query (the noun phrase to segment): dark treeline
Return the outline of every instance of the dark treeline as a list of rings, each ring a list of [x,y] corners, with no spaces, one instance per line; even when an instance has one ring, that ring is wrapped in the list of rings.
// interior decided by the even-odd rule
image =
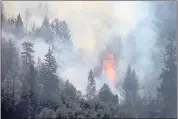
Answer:
[[[1,79],[1,95],[2,119],[33,118],[123,118],[132,117],[136,118],[145,117],[177,117],[176,110],[177,99],[176,86],[177,73],[176,52],[176,19],[174,17],[166,17],[162,14],[156,14],[156,15],[160,22],[155,21],[156,26],[157,24],[159,30],[158,35],[158,44],[165,44],[159,46],[165,50],[163,54],[164,58],[163,62],[165,67],[163,68],[159,79],[154,80],[162,80],[157,90],[157,98],[149,100],[142,97],[138,94],[140,88],[136,71],[129,66],[128,67],[124,79],[123,88],[125,96],[125,100],[123,104],[119,103],[118,95],[114,95],[108,85],[104,84],[98,92],[96,90],[96,85],[94,73],[93,74],[92,68],[85,80],[88,78],[88,84],[86,88],[86,95],[82,95],[80,91],[75,88],[68,80],[64,82],[56,73],[57,69],[60,68],[53,54],[53,50],[50,46],[46,53],[45,58],[43,61],[39,59],[36,64],[34,60],[34,47],[33,41],[25,41],[21,44],[22,50],[20,53],[18,47],[16,47],[15,43],[17,39],[21,40],[22,38],[27,36],[32,39],[36,37],[42,37],[46,43],[50,44],[54,38],[59,40],[59,42],[70,43],[72,42],[71,38],[70,31],[66,22],[55,18],[51,23],[46,15],[42,24],[38,29],[34,24],[31,30],[27,32],[20,14],[15,18],[6,18],[2,11],[1,17],[2,25],[2,31],[14,34],[15,39],[3,37],[1,39],[1,59],[2,68]],[[173,4],[168,4],[170,13],[175,12],[173,8],[177,7]],[[157,6],[154,8],[161,10],[162,7]]]

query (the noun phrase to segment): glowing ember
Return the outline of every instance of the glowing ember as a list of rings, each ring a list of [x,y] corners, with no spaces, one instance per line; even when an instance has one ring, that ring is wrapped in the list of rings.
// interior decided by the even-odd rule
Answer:
[[[103,60],[103,71],[107,77],[109,79],[114,80],[115,78],[114,62],[114,57],[112,53],[107,51],[106,53],[107,59],[105,60]]]

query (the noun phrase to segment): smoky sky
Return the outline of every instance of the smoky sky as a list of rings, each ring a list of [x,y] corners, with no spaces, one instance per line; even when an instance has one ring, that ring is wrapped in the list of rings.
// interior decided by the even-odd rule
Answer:
[[[5,16],[8,17],[15,17],[19,13],[21,14],[25,25],[27,24],[28,31],[30,30],[34,22],[38,28],[42,22],[45,15],[47,15],[50,19],[50,21],[56,18],[66,21],[69,27],[71,35],[71,39],[73,42],[73,47],[64,46],[56,41],[54,44],[56,48],[54,52],[58,65],[62,65],[58,72],[59,76],[65,79],[69,79],[74,85],[78,89],[85,93],[86,84],[89,70],[95,68],[100,62],[101,58],[99,54],[104,51],[106,51],[108,47],[110,47],[114,55],[118,55],[115,68],[117,78],[114,83],[122,84],[123,78],[128,65],[129,63],[136,71],[139,79],[139,83],[147,89],[153,89],[149,92],[156,92],[156,85],[152,85],[152,83],[159,84],[156,80],[159,73],[159,69],[155,74],[153,58],[152,57],[152,52],[159,52],[159,48],[155,48],[155,44],[157,37],[157,32],[153,30],[155,26],[153,22],[155,18],[153,13],[152,6],[153,2],[129,1],[114,1],[110,2],[102,1],[64,1],[54,1],[41,2],[33,1],[12,1],[14,2],[7,1],[7,2],[3,1]],[[42,39],[38,38],[33,38],[39,40],[34,40],[35,44],[35,61],[39,57],[43,59],[48,49],[49,45],[45,43]],[[103,85],[101,84],[108,82],[105,76],[102,74],[96,78],[97,90]],[[110,86],[113,92],[118,93],[120,92],[115,91],[115,87]],[[155,94],[149,93],[153,96]]]

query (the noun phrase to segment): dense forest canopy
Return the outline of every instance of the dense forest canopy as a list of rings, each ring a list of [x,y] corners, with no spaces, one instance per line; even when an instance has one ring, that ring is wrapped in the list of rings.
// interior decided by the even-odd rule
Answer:
[[[80,1],[68,2],[23,2],[17,2],[2,2],[1,21],[1,30],[2,34],[1,41],[1,70],[1,96],[2,118],[8,119],[17,118],[114,118],[121,118],[125,117],[140,118],[145,117],[176,118],[177,91],[176,85],[177,79],[176,42],[176,8],[177,10],[176,2],[138,2],[134,1],[120,2],[84,2]],[[21,6],[18,10],[19,3]]]

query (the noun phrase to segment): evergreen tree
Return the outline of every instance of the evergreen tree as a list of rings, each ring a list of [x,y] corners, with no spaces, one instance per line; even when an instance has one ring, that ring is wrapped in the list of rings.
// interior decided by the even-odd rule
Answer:
[[[129,97],[131,94],[130,95],[131,91],[130,93],[131,89],[128,89],[132,87],[129,85],[131,85],[130,81],[132,77],[132,73],[130,65],[129,65],[127,69],[127,71],[126,75],[124,79],[123,85],[123,89],[125,93],[125,103],[131,103],[129,101],[130,97]]]
[[[88,99],[89,100],[90,100],[95,97],[96,91],[96,85],[93,72],[91,71],[93,70],[90,70],[88,80],[87,91],[87,95],[86,95]]]
[[[167,44],[165,58],[164,64],[165,62],[165,67],[162,72],[161,75],[160,79],[162,79],[160,86],[158,89],[158,92],[159,96],[162,100],[163,107],[162,111],[163,115],[161,116],[168,117],[176,117],[176,105],[175,105],[177,102],[176,82],[177,78],[177,71],[176,54],[176,40],[172,38],[173,39],[168,39],[169,43]]]
[[[41,73],[41,77],[43,85],[43,91],[44,89],[43,98],[44,100],[49,101],[55,98],[57,89],[58,87],[58,78],[55,73],[56,73],[57,69],[58,68],[57,63],[54,56],[53,56],[51,48],[49,46],[48,52],[45,56],[44,63],[42,67]]]
[[[158,88],[158,95],[160,103],[161,110],[162,112],[161,116],[163,117],[167,117],[171,118],[172,117],[176,117],[177,91],[176,93],[177,71],[176,52],[176,20],[177,20],[176,16],[177,8],[176,3],[172,1],[168,2],[159,2],[156,4],[155,5],[155,14],[157,21],[155,22],[157,27],[158,40],[157,41],[158,46],[163,49],[161,53],[161,58],[163,58],[164,67],[163,68],[160,76],[161,82],[160,86]]]
[[[76,101],[77,97],[77,91],[75,87],[69,82],[69,81],[68,79],[65,83],[64,93],[65,97],[68,97],[66,98],[73,100],[71,101]]]
[[[65,21],[61,21],[57,19],[56,19],[52,22],[51,26],[53,31],[53,35],[54,34],[56,38],[60,40],[60,42],[65,42],[63,43],[68,42],[70,41],[70,35],[71,37],[70,33],[70,29],[69,31],[68,26],[66,22]]]
[[[13,90],[15,89],[12,89],[12,85],[11,85],[13,80],[12,76],[9,72],[9,75],[8,73],[6,77],[2,82],[2,101],[5,107],[3,107],[7,110],[10,109],[14,109],[14,104],[13,101],[14,103],[14,99]]]
[[[43,38],[46,42],[49,42],[52,38],[53,40],[53,35],[50,25],[49,18],[46,16],[45,16],[41,26],[39,30],[39,34],[38,35]]]
[[[103,102],[109,104],[113,101],[113,98],[115,101],[115,98],[107,84],[104,84],[101,88],[98,95],[100,103],[101,102]]]
[[[15,76],[12,72],[9,72],[6,76],[6,78],[1,82],[2,84],[1,83],[2,89],[2,102],[4,107],[2,107],[8,111],[6,112],[11,111],[12,116],[13,118],[16,108],[15,103],[19,102],[18,101],[17,99],[18,95],[19,91],[20,93],[20,87],[17,87],[18,83],[19,85],[18,78],[19,77]]]
[[[19,65],[19,59],[17,49],[14,44],[14,41],[13,43],[11,38],[7,43],[4,38],[2,41],[2,55],[1,53],[2,57],[2,81],[8,73],[13,73],[15,77],[16,76],[17,76]]]
[[[21,56],[23,61],[23,65],[26,70],[28,69],[31,64],[34,64],[33,58],[33,54],[32,53],[36,52],[33,50],[33,46],[34,44],[30,42],[29,42],[26,41],[22,43],[22,47],[23,51],[21,52]]]
[[[22,94],[21,98],[23,103],[27,106],[27,109],[28,109],[30,102],[30,97],[31,93],[30,95],[31,90],[30,89],[31,85],[29,80],[30,80],[28,75],[29,75],[30,70],[30,66],[34,64],[33,58],[33,54],[35,51],[33,50],[33,46],[34,44],[30,42],[25,41],[25,42],[22,43],[22,49],[23,51],[21,52],[22,62],[23,60],[21,76],[23,85],[22,86]],[[28,110],[26,110],[28,111],[30,110]]]
[[[1,77],[2,82],[4,80],[7,73],[8,72],[7,63],[8,56],[7,49],[8,46],[7,45],[6,39],[2,37],[1,44],[1,70],[2,68]]]
[[[29,92],[29,96],[30,102],[29,101],[30,105],[29,103],[30,109],[31,115],[29,115],[33,118],[35,118],[37,107],[37,99],[38,95],[37,91],[39,91],[38,88],[37,75],[37,71],[34,66],[35,65],[31,64],[29,70],[29,71],[26,78],[27,78],[27,79],[29,86],[29,90],[30,88]]]
[[[41,57],[38,57],[38,61],[36,67],[39,72],[42,68],[43,63],[41,59],[39,58]]]
[[[153,22],[155,26],[155,30],[157,35],[157,40],[155,44],[156,49],[159,49],[159,52],[153,52],[154,57],[153,55],[155,65],[154,67],[159,70],[160,69],[162,68],[165,52],[165,47],[167,46],[168,40],[166,39],[170,39],[176,37],[176,29],[177,29],[176,25],[177,17],[176,18],[177,11],[177,7],[175,2],[173,1],[169,1],[171,2],[157,2],[154,4],[153,5],[153,9],[155,17],[155,21]],[[172,15],[173,14],[175,15]]]
[[[16,73],[17,75],[17,72],[16,72],[18,69],[18,59],[19,61],[17,50],[13,42],[12,43],[12,39],[10,39],[8,43],[8,53],[9,59],[8,57],[7,63],[9,66],[9,71],[12,72]]]
[[[131,71],[131,68],[129,64],[126,75],[124,79],[123,90],[124,88],[125,94],[125,104],[129,106],[133,106],[137,103],[136,102],[138,95],[137,95],[139,87],[138,82],[137,76],[136,75],[135,70]]]
[[[16,36],[21,38],[22,37],[24,36],[25,32],[25,30],[23,22],[20,14],[18,15],[17,16],[15,23],[15,27],[14,32]]]
[[[64,85],[64,88],[59,88],[61,89],[60,92],[61,93],[60,98],[62,102],[61,103],[67,107],[65,108],[73,108],[74,111],[75,109],[74,110],[75,106],[80,106],[76,104],[78,103],[76,102],[79,102],[80,97],[78,97],[77,93],[78,93],[76,89],[69,81],[70,80],[67,80]]]
[[[17,21],[13,18],[9,18],[8,20],[7,18],[7,22],[4,27],[4,30],[7,32],[15,33],[14,28],[15,30],[15,21]]]
[[[2,78],[4,82],[2,82],[2,86],[7,95],[8,99],[6,100],[10,99],[12,99],[8,101],[12,104],[11,105],[13,112],[15,108],[15,81],[18,77],[18,64],[19,66],[18,61],[19,59],[16,47],[15,46],[11,39],[7,42],[7,43],[7,44],[3,44],[6,46],[3,46],[2,53],[3,56],[2,61],[2,65],[3,63],[2,68],[3,68],[2,71],[2,75],[1,79]],[[6,47],[6,49],[3,48]],[[6,43],[6,42],[3,42],[5,43]]]
[[[44,69],[49,72],[46,73],[55,74],[57,70],[57,63],[54,56],[53,56],[51,48],[49,46],[48,52],[45,56],[44,62],[45,60],[44,65]]]
[[[38,28],[36,26],[34,22],[31,29],[32,30],[28,32],[31,34],[29,35],[33,37],[37,36],[38,32]]]
[[[23,22],[21,18],[21,15],[19,13],[17,16],[16,23],[17,24],[15,24],[17,28],[19,27],[23,27]]]
[[[132,72],[132,86],[133,84],[132,93],[132,97],[135,103],[136,101],[137,103],[138,95],[139,97],[138,93],[139,87],[138,78],[134,69]]]
[[[11,78],[12,86],[12,90],[11,88],[12,92],[12,108],[14,112],[15,106],[15,89],[16,91],[15,86],[15,81],[14,81],[18,76],[18,54],[16,49],[11,39],[10,39],[8,43],[8,51],[9,59],[8,57],[7,63],[9,66],[8,76],[10,80]]]

